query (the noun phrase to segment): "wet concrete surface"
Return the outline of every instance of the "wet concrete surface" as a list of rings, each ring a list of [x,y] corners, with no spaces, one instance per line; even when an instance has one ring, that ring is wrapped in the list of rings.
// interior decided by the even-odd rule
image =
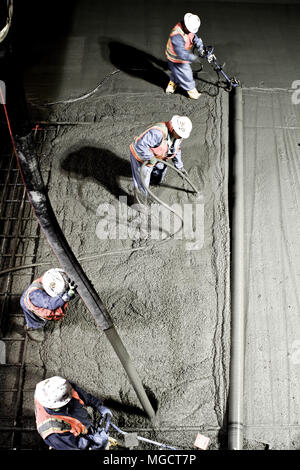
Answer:
[[[96,255],[96,259],[82,262],[88,275],[106,306],[134,362],[157,411],[160,427],[150,435],[183,448],[192,448],[198,430],[208,434],[215,449],[220,445],[218,434],[222,431],[228,390],[229,305],[228,290],[229,261],[227,196],[227,94],[213,99],[204,96],[202,102],[192,102],[179,95],[171,98],[162,94],[126,95],[117,96],[110,94],[99,98],[91,97],[86,102],[56,106],[53,112],[59,122],[69,119],[85,122],[90,118],[90,125],[49,127],[38,138],[41,169],[49,174],[49,197],[69,243],[79,259]],[[148,122],[155,120],[158,112],[161,119],[169,119],[179,107],[183,113],[191,117],[193,124],[193,135],[183,145],[184,163],[194,183],[201,190],[201,201],[197,202],[190,192],[185,192],[179,177],[169,171],[164,186],[155,190],[157,195],[170,204],[200,204],[204,209],[200,238],[159,242],[149,236],[145,239],[103,240],[99,227],[102,206],[109,203],[116,208],[120,197],[132,196],[128,147],[133,135],[144,129]],[[26,362],[49,375],[56,373],[69,377],[91,392],[103,397],[112,407],[116,422],[122,427],[143,429],[149,428],[149,423],[143,414],[134,392],[121,366],[105,336],[97,327],[81,301],[78,299],[70,304],[69,313],[60,326],[48,325],[43,344],[29,344]],[[37,261],[46,262],[54,258],[45,243],[38,252]],[[100,254],[123,250],[123,254],[104,256]],[[141,252],[127,252],[138,247],[145,247]],[[137,216],[127,200],[127,209]],[[91,117],[91,108],[96,113]]]
[[[286,283],[293,288],[282,271],[291,269],[294,283],[298,266],[296,257],[286,258],[287,250],[295,247],[297,230],[292,228],[291,238],[282,232],[282,216],[290,223],[297,217],[296,184],[291,170],[283,174],[287,189],[294,180],[293,193],[283,211],[278,202],[288,190],[278,193],[278,163],[297,169],[295,139],[298,131],[289,128],[299,126],[299,111],[290,106],[290,92],[273,93],[271,88],[290,89],[292,81],[300,78],[297,58],[299,5],[242,4],[221,2],[154,2],[150,9],[147,2],[128,2],[117,5],[91,1],[75,2],[73,10],[63,10],[56,32],[45,27],[41,41],[34,41],[34,33],[28,36],[31,59],[25,70],[25,87],[34,122],[56,122],[53,126],[42,124],[36,140],[40,163],[55,213],[74,252],[81,258],[98,255],[97,259],[82,261],[84,268],[106,305],[157,410],[160,422],[158,430],[152,430],[112,349],[79,298],[71,303],[68,315],[61,325],[47,325],[43,344],[28,343],[23,404],[23,424],[33,425],[32,390],[37,380],[53,374],[65,375],[89,391],[103,398],[112,409],[117,424],[129,430],[137,429],[146,436],[184,448],[191,448],[198,431],[212,439],[211,449],[219,449],[224,443],[230,359],[229,230],[227,195],[228,169],[228,95],[215,86],[216,76],[206,63],[196,84],[203,94],[199,102],[192,102],[180,93],[170,97],[162,91],[169,77],[165,66],[164,47],[170,30],[188,8],[202,17],[201,36],[206,44],[213,44],[218,59],[230,76],[236,75],[245,86],[259,89],[245,91],[245,145],[247,164],[247,237],[249,232],[249,301],[247,321],[246,378],[245,387],[246,447],[260,449],[270,440],[275,448],[298,448],[297,365],[290,366],[286,354],[297,351],[296,293],[288,304],[294,312],[294,321],[287,316]],[[175,240],[160,244],[149,240],[104,240],[99,238],[100,204],[117,205],[119,195],[131,197],[131,186],[128,147],[133,137],[152,123],[179,113],[188,115],[193,121],[193,133],[183,146],[184,165],[203,197],[197,204],[204,204],[204,245],[188,249],[185,241]],[[166,185],[154,191],[169,203],[196,203],[191,194],[178,189],[182,182],[168,170]],[[37,261],[58,263],[42,238],[37,255]],[[42,103],[70,100],[98,87],[97,91],[85,100],[46,106]],[[280,313],[280,323],[291,332],[282,347],[281,329],[271,328]],[[278,235],[277,248],[283,252],[281,262],[274,266],[273,231]],[[34,448],[40,445],[39,436],[25,435],[23,445]],[[274,190],[274,208],[266,218],[265,209],[271,189]],[[280,279],[275,286],[264,281],[276,267]],[[106,256],[102,253],[144,247],[143,251]],[[15,291],[21,293],[27,282],[19,278]],[[274,291],[279,295],[282,309],[275,308]],[[262,303],[260,296],[262,287],[270,290]],[[274,134],[280,141],[276,150]],[[37,276],[45,270],[41,266],[36,272]]]
[[[46,102],[73,97],[94,89],[108,73],[118,69],[123,71],[114,82],[110,91],[114,93],[143,92],[156,92],[158,86],[163,87],[168,79],[163,64],[165,60],[164,49],[170,30],[189,8],[196,11],[202,19],[199,35],[206,45],[213,45],[220,65],[225,64],[225,69],[229,76],[237,76],[245,86],[275,87],[290,88],[292,80],[299,75],[299,64],[297,59],[299,39],[299,24],[300,4],[284,4],[220,2],[192,2],[186,3],[153,1],[150,9],[147,1],[109,3],[92,0],[84,2],[73,2],[72,8],[61,10],[60,20],[56,24],[56,31],[53,31],[51,22],[40,25],[41,33],[39,42],[33,34],[23,41],[25,58],[29,50],[31,61],[26,68],[25,81],[28,99],[34,102]],[[210,77],[211,67],[205,62],[202,76],[205,80]],[[28,17],[36,30],[33,18]],[[50,10],[53,16],[53,5]]]

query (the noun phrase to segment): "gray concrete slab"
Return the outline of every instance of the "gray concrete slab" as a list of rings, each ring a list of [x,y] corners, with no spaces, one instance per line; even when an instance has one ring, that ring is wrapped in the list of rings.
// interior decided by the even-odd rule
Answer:
[[[90,126],[61,126],[55,131],[45,132],[39,154],[42,169],[49,172],[49,196],[68,241],[79,258],[138,247],[146,243],[147,250],[100,257],[82,264],[108,309],[148,391],[153,398],[158,412],[159,426],[156,431],[151,430],[147,419],[142,415],[138,401],[118,360],[103,333],[96,327],[92,317],[79,299],[71,303],[69,313],[61,325],[48,325],[43,344],[29,344],[26,362],[38,370],[44,369],[47,376],[58,373],[70,378],[97,396],[102,396],[112,407],[115,422],[122,427],[133,429],[182,448],[192,448],[198,431],[211,437],[211,448],[218,448],[220,444],[219,434],[222,430],[228,390],[230,317],[228,289],[229,265],[229,240],[227,202],[227,97],[225,93],[213,99],[205,94],[199,104],[179,95],[170,98],[164,94],[141,95],[121,94],[104,95],[67,106],[56,106],[49,117],[60,120],[80,118],[85,122],[90,119]],[[200,187],[204,204],[204,244],[191,250],[187,249],[185,240],[173,240],[162,245],[148,237],[147,241],[124,239],[103,239],[98,226],[104,218],[99,209],[104,204],[116,204],[120,194],[131,194],[131,185],[128,146],[133,136],[159,115],[160,119],[167,119],[179,108],[192,118],[194,134],[183,145],[185,165],[196,185]],[[180,179],[168,170],[165,186],[156,190],[157,195],[169,203],[193,203],[193,196],[182,191]],[[56,261],[45,244],[39,246],[38,261]],[[27,380],[32,383],[32,367]]]
[[[300,122],[300,107],[293,104],[290,93],[281,91],[244,90],[245,128],[245,185],[246,201],[245,205],[248,276],[247,280],[248,298],[246,324],[245,391],[245,413],[246,437],[270,444],[275,449],[299,449],[300,442],[299,399],[300,367],[299,354],[300,323],[299,318],[299,287],[300,265],[299,236],[299,156],[300,128],[293,125]]]
[[[250,447],[261,448],[261,443],[270,442],[274,448],[296,448],[299,444],[298,400],[299,376],[298,362],[299,340],[297,277],[299,273],[298,226],[298,178],[299,108],[291,104],[291,83],[300,78],[298,55],[300,6],[296,4],[261,2],[238,4],[234,2],[158,2],[132,1],[115,4],[90,0],[75,3],[72,10],[61,9],[53,28],[47,28],[47,22],[26,26],[26,34],[21,37],[24,43],[25,83],[28,100],[35,104],[74,97],[93,89],[109,74],[119,68],[121,72],[107,79],[92,98],[79,104],[34,109],[36,119],[69,120],[89,123],[90,127],[64,127],[47,129],[39,148],[42,169],[50,173],[49,193],[60,222],[76,255],[127,247],[127,242],[99,241],[96,235],[97,209],[100,201],[115,202],[117,185],[126,193],[129,189],[128,145],[133,135],[150,123],[179,112],[191,115],[196,132],[185,148],[189,157],[187,168],[205,191],[205,248],[188,256],[175,245],[162,252],[152,249],[150,264],[148,255],[133,255],[123,259],[105,258],[88,265],[88,272],[112,314],[118,329],[137,364],[140,375],[155,397],[163,427],[151,436],[189,448],[198,430],[208,433],[216,449],[220,444],[219,434],[226,412],[229,358],[228,235],[226,184],[227,154],[226,105],[219,97],[204,95],[200,103],[192,103],[180,95],[165,97],[162,84],[169,78],[163,67],[165,44],[170,30],[187,9],[199,13],[202,19],[201,34],[206,44],[213,44],[218,58],[230,75],[236,75],[247,88],[245,96],[245,145],[247,168],[247,259],[249,264],[245,399],[246,437]],[[61,327],[48,328],[44,345],[29,344],[25,382],[29,388],[42,373],[68,375],[92,392],[112,400],[115,405],[138,405],[120,365],[78,299]],[[121,424],[146,428],[145,420],[133,409],[129,414],[117,408],[114,414]],[[103,158],[112,172],[112,160],[121,172],[118,184],[101,179]],[[45,243],[39,246],[39,260],[56,262]],[[162,194],[176,203],[186,200],[181,193],[162,188]],[[23,415],[34,419],[29,396],[25,397]],[[207,81],[216,79],[206,63],[202,76]],[[180,282],[190,283],[179,288],[173,273],[180,273]],[[169,298],[165,297],[164,280],[169,279]],[[208,86],[200,79],[197,86],[207,92]],[[16,283],[15,290],[20,293],[20,284]]]
[[[116,89],[112,89],[104,85],[104,93],[141,92],[154,92],[162,87],[150,75],[154,75],[163,82],[165,72],[156,60],[165,61],[164,49],[170,30],[189,8],[200,15],[202,22],[199,34],[206,44],[214,45],[216,54],[220,64],[226,63],[225,69],[230,76],[237,76],[245,86],[277,87],[290,88],[292,81],[300,78],[300,67],[298,57],[300,4],[245,3],[201,1],[197,2],[153,1],[150,8],[148,2],[132,0],[128,2],[101,2],[94,0],[88,0],[84,2],[75,2],[72,8],[66,11],[64,16],[65,31],[56,34],[55,30],[45,31],[38,41],[28,41],[24,55],[28,54],[30,60],[26,68],[25,81],[28,99],[35,102],[49,101],[77,96],[96,87],[108,73],[116,69],[122,69],[122,74],[116,78]],[[206,62],[203,77],[216,78]],[[146,67],[149,75],[141,79],[141,73],[134,69]]]

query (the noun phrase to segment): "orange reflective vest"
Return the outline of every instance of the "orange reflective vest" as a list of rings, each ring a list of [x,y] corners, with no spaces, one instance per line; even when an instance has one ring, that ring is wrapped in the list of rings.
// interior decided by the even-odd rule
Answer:
[[[171,38],[176,35],[179,34],[183,37],[185,45],[185,49],[189,51],[192,49],[193,45],[194,33],[185,33],[182,27],[181,22],[178,22],[174,27],[171,32],[166,46],[165,53],[167,57],[167,59],[173,62],[178,63],[190,63],[190,61],[180,59],[176,53],[172,43]]]
[[[55,310],[51,310],[46,308],[38,307],[33,304],[30,299],[30,293],[38,289],[43,289],[42,282],[42,276],[33,282],[28,288],[25,293],[24,298],[24,303],[27,309],[39,317],[46,320],[61,320],[65,315],[65,311],[69,302],[65,303],[63,307],[60,307]]]
[[[134,142],[130,146],[130,151],[138,161],[142,163],[144,162],[143,157],[139,155],[137,150],[136,145],[141,138],[149,131],[153,129],[159,130],[162,134],[162,141],[158,147],[150,147],[150,149],[156,158],[162,160],[166,160],[174,157],[178,151],[180,146],[180,142],[176,151],[172,154],[167,156],[169,150],[169,146],[167,138],[169,129],[171,132],[173,129],[171,124],[168,120],[168,122],[157,123],[147,129],[139,136],[134,138]],[[149,167],[154,165],[148,164]]]
[[[51,434],[56,433],[62,433],[69,432],[76,436],[83,435],[87,434],[88,430],[78,419],[69,416],[59,415],[55,415],[49,414],[41,404],[35,398],[35,412],[37,429],[42,438],[45,439]],[[73,389],[72,397],[78,400],[81,404],[85,406],[84,402],[80,398],[77,392]]]

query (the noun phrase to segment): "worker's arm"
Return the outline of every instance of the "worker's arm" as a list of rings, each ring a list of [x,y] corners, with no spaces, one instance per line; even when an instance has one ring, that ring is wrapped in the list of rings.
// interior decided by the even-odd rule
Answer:
[[[81,436],[75,437],[71,432],[66,432],[64,433],[56,433],[50,434],[46,439],[45,437],[45,442],[48,446],[52,447],[57,450],[83,450],[88,449],[89,445],[91,444],[89,440],[84,437],[79,437]]]
[[[145,160],[149,161],[153,158],[153,154],[151,150],[149,149],[152,147],[157,147],[161,144],[163,137],[163,135],[161,131],[157,129],[152,129],[147,132],[138,140],[137,141],[134,146],[137,153],[141,160],[145,161]]]
[[[172,158],[175,167],[180,170],[181,169],[182,169],[184,165],[183,165],[181,153],[181,149],[179,149],[179,150],[173,158],[173,160]]]
[[[70,381],[70,382],[72,386],[78,394],[79,396],[84,402],[86,406],[90,406],[96,409],[99,409],[103,404],[102,400],[93,396],[82,389],[76,384]]]
[[[180,34],[176,34],[170,38],[175,51],[178,56],[181,60],[183,60],[191,62],[196,61],[197,57],[189,51],[185,49],[185,43],[183,38]]]
[[[70,382],[72,386],[78,394],[79,396],[84,402],[86,406],[90,406],[99,411],[102,416],[107,415],[113,416],[111,412],[108,408],[104,406],[102,400],[88,393],[82,389],[77,385],[70,381]]]
[[[182,139],[176,139],[174,145],[174,149],[175,150],[171,149],[172,153],[174,153],[176,152],[175,156],[172,159],[173,163],[176,168],[179,169],[183,168],[182,156],[181,149],[181,143]]]
[[[203,56],[205,52],[204,45],[202,39],[200,38],[195,34],[193,40],[193,42],[197,49],[201,57],[202,56]]]
[[[70,298],[66,292],[64,295],[64,300],[61,295],[53,297],[49,296],[44,290],[40,289],[35,289],[37,290],[32,291],[29,296],[32,303],[37,307],[45,308],[51,310],[55,310],[60,307],[63,307],[66,302],[66,301],[70,300]]]

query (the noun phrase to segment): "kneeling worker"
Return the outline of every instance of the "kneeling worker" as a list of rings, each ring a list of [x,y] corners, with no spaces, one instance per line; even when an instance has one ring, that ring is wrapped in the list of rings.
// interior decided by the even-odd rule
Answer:
[[[26,322],[25,329],[28,333],[38,329],[42,333],[42,329],[49,320],[62,320],[64,316],[69,300],[75,296],[76,290],[75,282],[69,280],[65,272],[58,268],[54,268],[47,271],[39,278],[34,281],[23,293],[20,300],[20,304],[24,313]],[[30,338],[36,341],[42,340],[42,335],[29,333]]]
[[[106,449],[108,442],[108,435],[101,427],[94,428],[91,417],[89,415],[86,407],[89,406],[100,413],[101,419],[105,420],[110,418],[112,414],[110,410],[104,406],[101,400],[86,392],[79,387],[74,383],[69,381],[62,377],[54,376],[38,383],[36,386],[34,399],[37,430],[47,445],[57,450],[79,450]]]

